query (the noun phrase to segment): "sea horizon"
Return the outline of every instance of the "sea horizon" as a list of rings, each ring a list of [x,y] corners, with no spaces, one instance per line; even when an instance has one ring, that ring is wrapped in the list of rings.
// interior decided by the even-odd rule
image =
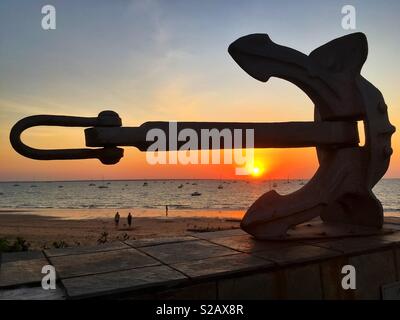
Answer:
[[[273,190],[282,195],[291,194],[306,185],[308,179],[190,179],[137,179],[135,180],[92,180],[4,182],[0,183],[0,208],[3,212],[12,210],[35,211],[42,215],[49,215],[70,218],[75,216],[94,217],[107,217],[119,210],[126,211],[133,210],[140,216],[163,216],[168,205],[170,215],[189,216],[213,216],[217,216],[219,212],[226,218],[232,211],[232,217],[239,217],[238,212],[245,212],[254,201],[266,192]],[[374,188],[374,193],[382,203],[384,212],[400,212],[400,179],[382,179]]]
[[[0,180],[0,184],[3,183],[41,183],[64,182],[115,182],[122,181],[120,182],[139,181],[192,181],[196,180],[201,181],[248,181],[256,182],[275,181],[294,181],[309,180],[313,177],[305,178],[268,178],[255,178],[251,176],[245,178],[143,178],[121,179],[74,179],[68,180],[64,179],[58,180]],[[387,178],[383,178],[380,180],[400,180],[400,177],[389,177]]]

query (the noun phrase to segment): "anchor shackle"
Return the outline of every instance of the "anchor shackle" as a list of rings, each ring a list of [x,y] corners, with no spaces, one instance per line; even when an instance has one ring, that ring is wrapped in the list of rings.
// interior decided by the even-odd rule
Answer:
[[[122,123],[118,114],[112,111],[103,111],[96,117],[82,117],[68,116],[46,115],[37,115],[24,118],[16,123],[11,130],[10,135],[10,140],[11,144],[16,151],[22,155],[29,158],[39,160],[63,160],[86,159],[98,159],[104,164],[116,164],[123,156],[124,149],[112,145],[108,145],[101,148],[62,149],[50,150],[36,149],[28,146],[22,142],[21,137],[22,132],[29,128],[39,126],[52,126],[75,127],[120,127]]]

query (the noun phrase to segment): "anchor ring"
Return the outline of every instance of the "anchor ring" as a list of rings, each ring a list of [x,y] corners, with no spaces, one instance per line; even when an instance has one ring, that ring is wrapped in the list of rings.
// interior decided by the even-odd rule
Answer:
[[[11,130],[10,135],[10,141],[13,148],[23,156],[38,160],[66,160],[89,159],[98,159],[104,164],[110,165],[118,163],[123,156],[124,150],[113,145],[105,146],[102,148],[87,148],[65,149],[38,149],[28,146],[22,142],[21,135],[24,131],[30,128],[40,126],[86,127],[120,127],[122,123],[118,114],[112,111],[103,111],[96,117],[55,116],[53,115],[37,115],[24,118],[16,123]]]

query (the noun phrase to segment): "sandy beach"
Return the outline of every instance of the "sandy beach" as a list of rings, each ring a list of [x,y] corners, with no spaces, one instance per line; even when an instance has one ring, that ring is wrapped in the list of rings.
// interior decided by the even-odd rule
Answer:
[[[208,231],[230,229],[239,227],[239,220],[226,218],[198,217],[134,217],[132,228],[127,227],[126,217],[121,215],[121,220],[117,229],[112,218],[76,219],[61,219],[56,217],[22,213],[8,213],[4,212],[0,214],[0,238],[5,238],[12,242],[17,237],[21,237],[30,243],[29,250],[48,248],[54,248],[54,242],[64,242],[67,246],[90,245],[97,244],[99,239],[104,240],[104,233],[107,233],[106,240],[108,241],[162,237],[177,236],[189,234],[194,231]]]
[[[84,210],[76,209],[36,209],[22,210],[0,209],[0,239],[6,239],[12,243],[18,237],[25,239],[30,245],[29,250],[49,248],[54,248],[54,242],[71,247],[81,245],[90,245],[97,244],[99,240],[108,241],[162,237],[182,236],[195,232],[214,231],[238,228],[244,211],[232,210],[171,210],[167,218],[162,210],[130,209],[113,210],[109,209]],[[128,212],[134,212],[133,225],[129,228],[126,219]],[[115,227],[114,214],[118,210],[121,216],[118,228]],[[386,217],[400,217],[400,212],[385,212]]]

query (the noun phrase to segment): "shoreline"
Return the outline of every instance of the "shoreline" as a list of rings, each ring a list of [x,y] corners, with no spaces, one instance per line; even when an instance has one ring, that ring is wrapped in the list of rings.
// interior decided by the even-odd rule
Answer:
[[[113,218],[115,213],[118,212],[122,215],[126,215],[130,212],[136,217],[144,218],[148,217],[155,218],[167,217],[164,209],[150,208],[141,208],[123,207],[121,208],[0,208],[0,216],[6,214],[14,214],[17,216],[24,215],[35,215],[45,217],[51,217],[66,220],[79,220],[94,219]],[[247,209],[229,209],[225,208],[217,209],[183,209],[169,208],[168,215],[169,218],[198,218],[241,219],[244,215]],[[391,217],[389,216],[400,217],[400,211],[396,210],[383,211],[384,216]]]
[[[87,208],[85,209],[75,208],[0,208],[0,215],[13,213],[17,216],[24,214],[29,214],[47,217],[54,217],[66,220],[102,219],[103,218],[113,218],[116,212],[120,213],[121,217],[128,214],[130,211],[135,217],[146,218],[144,217],[160,218],[166,216],[165,209],[149,208]],[[246,209],[241,210],[223,209],[177,209],[169,207],[168,216],[170,218],[228,218],[241,219],[244,215]]]

